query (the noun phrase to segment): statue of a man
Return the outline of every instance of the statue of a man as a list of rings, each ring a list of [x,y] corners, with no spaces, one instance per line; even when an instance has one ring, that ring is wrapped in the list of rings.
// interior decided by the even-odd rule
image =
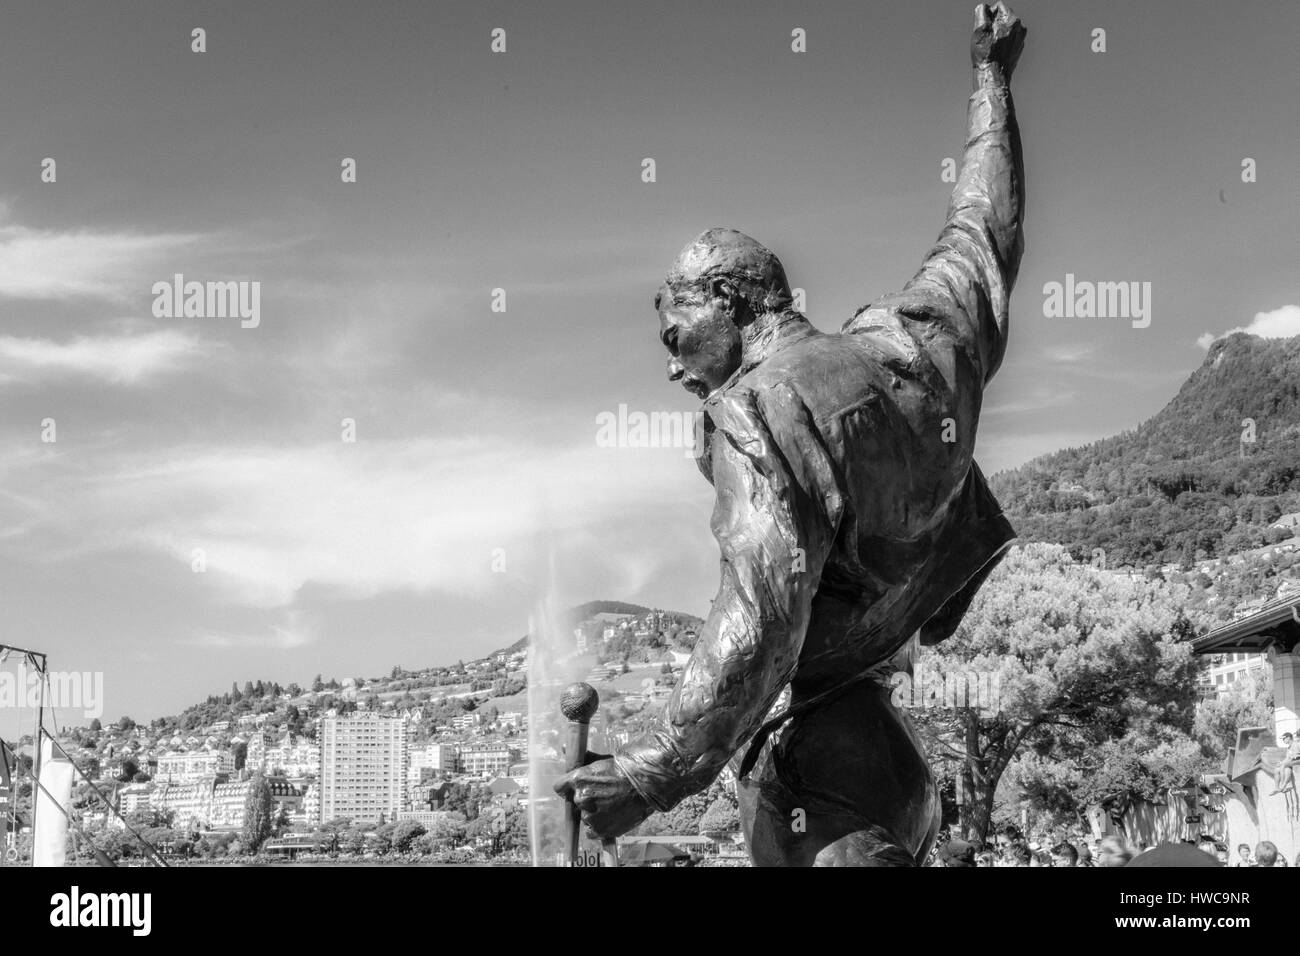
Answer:
[[[860,309],[839,334],[822,334],[795,311],[783,266],[771,251],[734,229],[710,229],[680,252],[655,300],[670,377],[703,399],[705,447],[699,464],[717,492],[712,528],[721,548],[721,586],[690,660],[659,724],[609,757],[599,757],[558,781],[556,791],[576,801],[590,833],[610,838],[707,787],[734,758],[744,831],[756,865],[914,865],[924,860],[936,837],[939,804],[935,783],[907,714],[891,702],[889,675],[909,665],[914,648],[948,638],[1014,535],[972,458],[983,389],[999,367],[1006,344],[1009,298],[1022,253],[1023,166],[1009,83],[1027,31],[1001,2],[978,6],[971,48],[974,76],[965,153],[944,229],[919,271],[902,290]],[[774,708],[788,684],[789,704]]]

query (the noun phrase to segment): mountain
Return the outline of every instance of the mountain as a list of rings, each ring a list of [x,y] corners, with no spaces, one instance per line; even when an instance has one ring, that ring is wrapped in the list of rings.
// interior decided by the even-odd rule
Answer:
[[[1065,544],[1079,558],[1092,558],[1096,548],[1104,549],[1107,566],[1183,563],[1237,552],[1291,537],[1293,532],[1269,527],[1284,515],[1300,511],[1300,338],[1268,339],[1237,332],[1212,344],[1203,362],[1164,409],[1132,431],[1078,448],[1067,448],[992,477],[990,483],[1021,538]]]

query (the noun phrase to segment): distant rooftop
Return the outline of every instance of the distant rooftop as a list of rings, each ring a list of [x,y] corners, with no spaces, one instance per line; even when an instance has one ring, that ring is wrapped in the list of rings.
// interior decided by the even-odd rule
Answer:
[[[1264,652],[1275,643],[1283,651],[1290,652],[1300,641],[1300,591],[1291,591],[1283,597],[1264,604],[1247,615],[1212,630],[1191,642],[1195,654],[1213,654],[1233,652]]]

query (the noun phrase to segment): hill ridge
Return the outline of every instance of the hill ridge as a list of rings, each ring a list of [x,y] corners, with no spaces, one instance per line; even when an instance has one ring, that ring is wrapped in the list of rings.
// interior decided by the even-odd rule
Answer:
[[[1186,563],[1265,545],[1289,536],[1269,527],[1284,515],[1300,510],[1300,338],[1266,339],[1238,332],[1212,343],[1202,363],[1157,414],[1130,430],[1081,446],[1058,450],[992,476],[990,483],[1021,538],[1062,543],[1080,558],[1102,548],[1112,565],[1179,562]]]

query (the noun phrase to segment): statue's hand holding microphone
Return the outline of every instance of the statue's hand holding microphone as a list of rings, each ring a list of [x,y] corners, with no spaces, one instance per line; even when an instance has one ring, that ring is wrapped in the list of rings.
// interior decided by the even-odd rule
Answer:
[[[584,821],[589,836],[602,839],[602,865],[617,865],[613,838],[631,829],[651,814],[654,810],[638,793],[610,756],[589,752],[586,747],[590,720],[595,715],[599,701],[597,691],[585,682],[568,687],[561,696],[561,712],[569,722],[565,751],[567,774],[555,783],[554,790],[569,802],[566,820],[566,850],[569,866],[578,858],[579,828]]]

